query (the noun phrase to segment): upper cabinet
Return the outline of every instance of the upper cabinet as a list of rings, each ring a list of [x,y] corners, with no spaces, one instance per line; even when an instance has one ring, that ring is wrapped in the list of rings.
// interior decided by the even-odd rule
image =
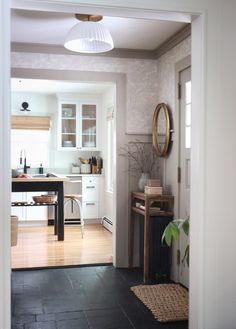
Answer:
[[[87,102],[80,100],[70,101],[72,100],[63,100],[59,99],[58,124],[58,148],[61,150],[99,150],[98,142],[99,140],[98,111],[99,103],[91,101]]]

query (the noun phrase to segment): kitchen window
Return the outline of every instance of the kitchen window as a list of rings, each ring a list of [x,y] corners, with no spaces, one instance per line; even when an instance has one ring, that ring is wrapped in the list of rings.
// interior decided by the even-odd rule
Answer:
[[[49,156],[50,152],[50,131],[38,130],[21,130],[11,129],[11,164],[13,168],[20,168],[20,154],[21,150],[25,150],[26,153],[27,165],[30,165],[30,167],[35,168],[39,167],[42,162],[44,167],[49,167],[50,160]]]

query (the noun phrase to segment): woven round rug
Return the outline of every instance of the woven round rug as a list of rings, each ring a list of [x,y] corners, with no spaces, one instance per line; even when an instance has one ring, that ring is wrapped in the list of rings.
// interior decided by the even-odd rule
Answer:
[[[131,289],[134,293],[146,306],[153,314],[156,319],[161,322],[170,322],[188,320],[188,291],[184,288],[178,284],[158,284],[154,285],[142,285],[131,287]]]

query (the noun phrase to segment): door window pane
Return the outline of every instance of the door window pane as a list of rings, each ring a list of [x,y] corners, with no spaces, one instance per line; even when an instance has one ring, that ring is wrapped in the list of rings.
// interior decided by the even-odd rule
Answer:
[[[185,83],[185,148],[191,148],[191,81],[189,81]]]

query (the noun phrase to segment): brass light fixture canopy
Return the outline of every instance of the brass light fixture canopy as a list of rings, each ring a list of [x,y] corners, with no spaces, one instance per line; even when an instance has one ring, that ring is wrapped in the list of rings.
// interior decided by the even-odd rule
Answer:
[[[97,22],[102,20],[103,18],[103,16],[99,15],[83,14],[75,14],[76,19],[80,20],[81,21],[85,21],[83,22],[88,21]]]

